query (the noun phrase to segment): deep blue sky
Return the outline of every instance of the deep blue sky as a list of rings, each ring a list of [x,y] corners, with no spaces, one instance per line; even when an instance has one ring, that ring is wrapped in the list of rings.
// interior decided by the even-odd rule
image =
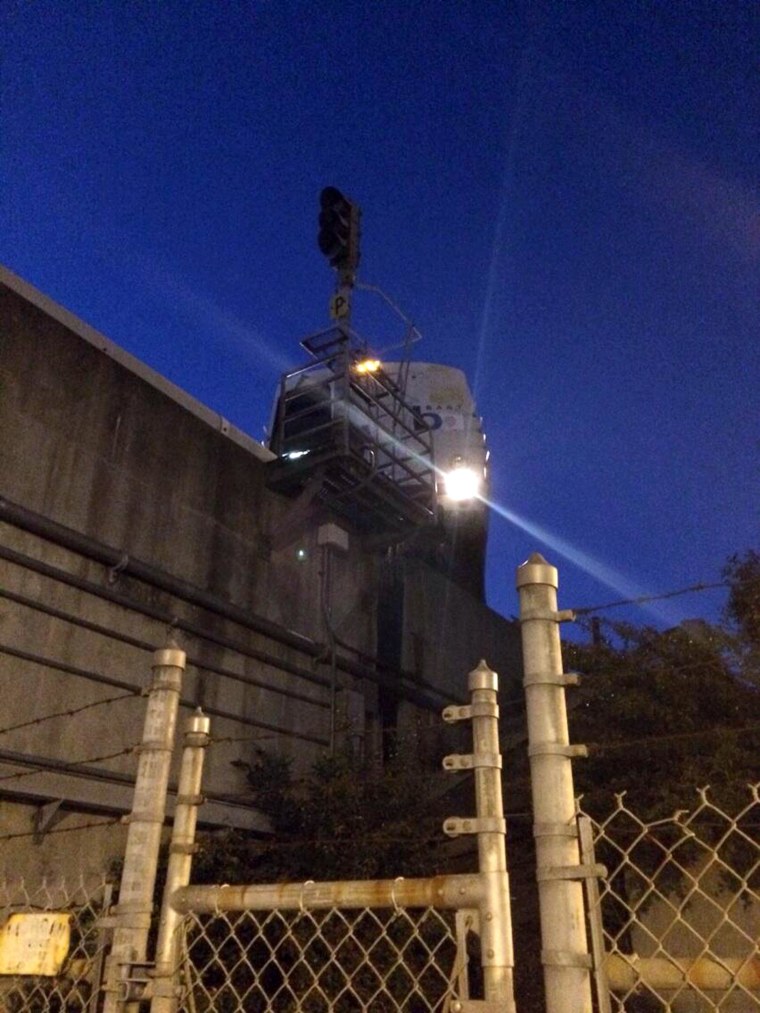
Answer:
[[[469,376],[491,442],[493,498],[513,516],[543,529],[544,537],[493,514],[489,555],[489,601],[506,614],[515,612],[514,567],[537,548],[560,567],[562,606],[581,606],[718,579],[727,554],[758,545],[760,320],[760,5],[750,2],[395,2],[25,2],[6,0],[3,28],[1,262],[257,438],[262,438],[279,372],[301,360],[300,337],[325,325],[333,274],[315,246],[318,193],[325,184],[336,184],[363,206],[362,281],[382,286],[424,332],[416,357],[461,366]],[[618,616],[669,625],[687,617],[717,615],[723,595],[705,591]],[[382,348],[402,338],[403,328],[363,297],[356,322]]]

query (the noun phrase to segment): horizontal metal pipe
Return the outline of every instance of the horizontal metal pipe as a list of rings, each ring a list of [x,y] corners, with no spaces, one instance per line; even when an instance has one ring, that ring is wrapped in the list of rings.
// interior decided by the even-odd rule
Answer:
[[[259,649],[250,647],[232,639],[207,632],[200,624],[180,618],[165,610],[138,601],[118,592],[17,551],[0,545],[0,557],[28,569],[147,617],[167,626],[172,626],[193,636],[261,662],[278,670],[287,672],[319,686],[329,686],[329,679]]]
[[[467,874],[432,877],[428,879],[408,879],[329,882],[313,882],[281,884],[187,886],[176,890],[171,897],[171,906],[179,913],[216,913],[224,911],[263,911],[274,909],[297,911],[371,907],[375,908],[428,907],[455,909],[478,906],[483,898],[482,877]]]
[[[627,991],[642,983],[652,989],[670,990],[682,988],[686,985],[693,985],[704,990],[724,991],[735,984],[751,990],[760,990],[760,957],[721,957],[703,956],[694,958],[680,957],[641,957],[635,954],[625,955],[613,954],[606,957],[606,969],[611,989],[615,991]]]
[[[20,594],[0,588],[0,597],[79,627],[144,651],[152,652],[155,648],[155,644],[116,631],[109,627],[87,620]],[[218,666],[213,666],[187,654],[187,666],[218,675],[248,685],[254,686],[279,695],[325,709],[330,708],[330,703],[305,694],[272,685],[259,678]]]
[[[119,571],[192,604],[314,658],[322,657],[324,645],[279,624],[234,605],[186,581],[68,527],[0,496],[0,521],[4,521],[111,568],[119,567]],[[338,655],[335,660],[337,667],[348,674],[397,691],[405,698],[426,709],[438,711],[441,701],[448,703],[461,702],[460,698],[441,690],[411,673],[383,668],[373,669]],[[273,663],[286,670],[286,663],[276,659]],[[206,633],[194,633],[212,641]],[[104,589],[100,589],[102,597],[108,597]],[[329,685],[329,680],[320,681],[322,685]]]
[[[12,646],[0,643],[0,653],[72,675],[97,683],[127,690],[140,696],[142,688],[128,682],[101,675],[101,674],[36,654],[18,649]],[[322,737],[288,729],[267,722],[245,717],[237,713],[206,706],[204,711],[211,716],[218,717],[275,733],[324,746],[329,745],[328,739]],[[180,705],[194,711],[197,706],[197,701],[181,698]]]
[[[215,595],[139,559],[30,510],[5,498],[0,498],[0,519],[112,568],[119,566],[119,571],[201,607],[239,622],[251,629],[305,653],[311,653],[315,643],[308,638],[262,617],[220,600]]]

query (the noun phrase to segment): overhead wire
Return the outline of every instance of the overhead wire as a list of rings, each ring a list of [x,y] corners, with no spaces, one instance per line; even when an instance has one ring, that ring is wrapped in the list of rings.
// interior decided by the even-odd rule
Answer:
[[[750,576],[741,577],[737,575],[729,579],[724,579],[717,581],[702,581],[689,586],[657,593],[616,600],[595,606],[581,607],[570,609],[578,616],[585,615],[615,607],[643,604],[652,601],[667,599],[690,593],[696,593],[717,588],[750,585],[757,582],[757,578]]]
[[[621,606],[645,604],[649,602],[667,599],[690,593],[694,593],[717,588],[730,586],[728,581],[723,580],[716,582],[701,582],[687,587],[659,593],[639,596],[625,599],[620,599],[594,606],[574,608],[570,610],[577,616],[581,616]]]

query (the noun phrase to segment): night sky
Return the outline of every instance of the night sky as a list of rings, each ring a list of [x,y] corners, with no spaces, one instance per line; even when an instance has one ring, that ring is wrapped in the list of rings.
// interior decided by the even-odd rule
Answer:
[[[299,339],[327,325],[333,273],[315,245],[321,187],[335,184],[363,207],[361,281],[381,287],[424,334],[414,358],[460,366],[470,379],[491,445],[492,499],[488,601],[507,616],[517,611],[513,569],[537,548],[560,568],[560,606],[585,606],[717,580],[728,554],[758,546],[760,320],[760,4],[747,0],[660,3],[334,2],[5,2],[3,24],[1,262],[256,438],[262,439],[279,373],[303,360]],[[603,614],[666,627],[691,616],[718,617],[724,596],[718,589]],[[355,324],[380,352],[404,339],[404,326],[376,297],[359,296]]]

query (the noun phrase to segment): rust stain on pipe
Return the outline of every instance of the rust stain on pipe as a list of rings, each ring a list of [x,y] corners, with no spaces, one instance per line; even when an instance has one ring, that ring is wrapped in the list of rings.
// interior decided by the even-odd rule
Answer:
[[[627,990],[641,983],[655,989],[673,989],[690,983],[705,990],[724,990],[736,984],[749,989],[760,990],[760,956],[756,955],[748,958],[704,956],[697,958],[645,958],[632,954],[627,956],[613,955],[607,957],[606,967],[611,989],[615,991]]]
[[[479,877],[475,875],[451,875],[422,879],[404,879],[371,881],[309,882],[293,884],[190,886],[178,889],[172,896],[172,907],[179,913],[208,913],[250,910],[262,911],[277,908],[284,910],[323,910],[335,907],[353,908],[368,907],[434,907],[454,909],[479,905],[483,888]]]

